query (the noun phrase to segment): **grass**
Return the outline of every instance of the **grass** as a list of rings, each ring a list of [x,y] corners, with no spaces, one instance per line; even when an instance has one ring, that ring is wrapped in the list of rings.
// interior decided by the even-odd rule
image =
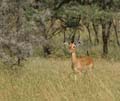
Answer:
[[[0,101],[120,101],[120,63],[118,62],[109,61],[101,59],[95,59],[95,67],[93,73],[93,74],[83,72],[81,76],[81,78],[78,74],[76,83],[74,80],[74,76],[73,75],[69,76],[69,72],[70,74],[72,72],[71,68],[71,64],[69,59],[52,59],[36,58],[32,58],[27,61],[23,67],[14,68],[13,70],[9,69],[0,63],[0,67],[1,65],[0,72]]]

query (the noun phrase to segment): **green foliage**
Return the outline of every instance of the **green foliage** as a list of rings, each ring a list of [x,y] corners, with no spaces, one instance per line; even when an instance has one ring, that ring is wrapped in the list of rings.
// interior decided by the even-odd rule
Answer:
[[[36,13],[34,9],[30,7],[27,7],[26,10],[25,14],[28,21],[32,18],[35,13]]]
[[[99,25],[101,20],[105,23],[112,19],[120,19],[119,6],[120,3],[119,0],[114,0],[113,4],[109,9],[108,4],[105,9],[103,9],[102,4],[99,0],[95,0],[93,3],[91,0],[91,3],[87,3],[87,0],[82,0],[81,4],[80,1],[76,0],[25,0],[27,1],[21,0],[17,0],[19,1],[13,0],[11,1],[7,0],[10,2],[4,1],[2,2],[0,10],[1,10],[0,15],[1,15],[0,22],[1,26],[2,26],[0,30],[1,35],[0,38],[3,39],[3,35],[6,40],[7,40],[15,39],[15,43],[20,42],[30,42],[34,48],[35,50],[37,46],[37,50],[33,51],[37,53],[34,54],[39,54],[39,55],[43,54],[43,50],[39,51],[41,49],[45,50],[47,48],[48,54],[50,49],[50,54],[55,54],[58,56],[63,55],[61,56],[67,55],[68,57],[68,53],[62,42],[63,38],[63,30],[67,30],[67,38],[68,38],[71,33],[75,33],[71,31],[71,28],[76,30],[78,28],[82,26],[84,27],[85,26],[90,27],[90,32],[93,33],[93,28],[92,30],[91,23],[94,21],[95,25]],[[88,40],[88,37],[86,33],[80,31],[81,36],[81,40],[84,40],[82,35],[84,34],[85,38],[85,40]],[[63,20],[62,25],[60,21],[56,24],[54,24],[57,18],[61,18]],[[9,55],[11,53],[7,50],[3,52],[5,52]],[[6,38],[6,35],[8,38],[8,34],[12,35],[7,39]],[[93,39],[95,39],[94,34],[91,34]],[[98,49],[101,49],[101,44],[103,44],[104,43],[100,43],[100,48]],[[101,35],[98,37],[100,38],[103,36]],[[68,30],[65,26],[69,27]],[[59,7],[56,10],[55,7]],[[60,31],[62,32],[58,34],[57,32],[61,32]],[[6,5],[4,4],[8,5],[10,6],[4,6]],[[12,36],[16,36],[16,39],[14,37]],[[59,29],[57,26],[58,23]],[[97,53],[93,53],[94,55]],[[56,37],[54,36],[59,35]],[[58,43],[58,44],[55,43],[59,42]],[[9,45],[8,45],[8,46],[12,47]],[[88,47],[88,45],[85,46]],[[97,29],[98,31],[98,26]]]
[[[116,13],[117,15],[117,12],[114,12],[110,10],[104,10],[99,7],[96,5],[89,5],[85,6],[84,4],[84,6],[76,4],[75,4],[71,6],[69,4],[67,5],[66,5],[58,10],[57,12],[56,12],[58,17],[59,16],[66,18],[66,20],[70,20],[70,21],[73,19],[69,19],[69,18],[81,16],[81,17],[83,21],[83,22],[98,21],[98,23],[100,19],[105,20],[106,20],[106,21],[111,19],[113,18]]]

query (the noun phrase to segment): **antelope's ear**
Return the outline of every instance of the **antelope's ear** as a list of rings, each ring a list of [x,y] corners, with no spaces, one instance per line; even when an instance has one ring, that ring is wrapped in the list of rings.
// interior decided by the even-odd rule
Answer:
[[[74,39],[73,41],[72,39],[70,43],[74,44]]]
[[[79,44],[82,45],[85,43],[83,41],[79,41]]]
[[[79,41],[75,43],[76,47],[78,47],[82,45],[82,43],[83,42]]]
[[[78,44],[81,45],[81,41],[78,41]]]

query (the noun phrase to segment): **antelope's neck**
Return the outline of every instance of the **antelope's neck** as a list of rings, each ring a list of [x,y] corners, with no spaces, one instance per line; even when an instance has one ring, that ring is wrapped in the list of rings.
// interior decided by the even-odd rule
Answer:
[[[73,65],[77,60],[77,57],[75,52],[73,52],[72,55],[72,61]]]

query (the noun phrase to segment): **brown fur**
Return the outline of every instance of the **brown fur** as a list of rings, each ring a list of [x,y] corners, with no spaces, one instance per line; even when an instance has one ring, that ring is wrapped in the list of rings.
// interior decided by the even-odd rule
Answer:
[[[88,56],[82,56],[78,58],[76,55],[76,47],[74,43],[70,43],[69,48],[70,53],[71,51],[72,57],[72,68],[74,71],[74,72],[78,73],[82,73],[80,72],[84,69],[88,69],[87,68],[91,69],[95,66],[94,65],[92,57]]]

